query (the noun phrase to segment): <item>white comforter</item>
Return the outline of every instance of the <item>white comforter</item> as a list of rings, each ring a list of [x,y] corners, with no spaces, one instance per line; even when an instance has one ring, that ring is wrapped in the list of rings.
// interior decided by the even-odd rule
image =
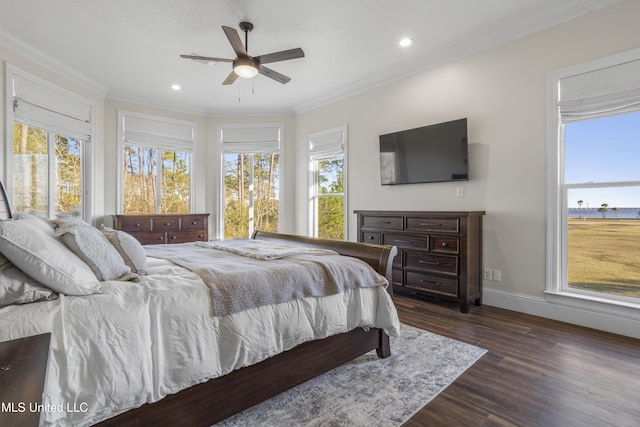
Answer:
[[[102,283],[103,294],[79,297],[61,297],[57,300],[0,308],[0,342],[46,332],[52,332],[48,372],[43,401],[45,410],[41,414],[41,425],[89,425],[193,385],[255,363],[309,340],[322,338],[359,327],[379,327],[392,337],[399,333],[399,321],[391,299],[382,287],[348,290],[342,294],[259,307],[222,317],[213,317],[209,291],[198,275],[164,260],[148,258],[148,274],[140,283],[108,281]]]

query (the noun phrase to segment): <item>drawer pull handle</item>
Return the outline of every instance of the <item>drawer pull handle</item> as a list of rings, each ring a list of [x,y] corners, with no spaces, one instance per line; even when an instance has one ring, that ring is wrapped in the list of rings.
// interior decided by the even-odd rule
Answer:
[[[420,282],[422,283],[426,283],[433,284],[437,286],[440,286],[441,284],[441,282],[432,281],[428,280],[421,279]]]
[[[171,224],[172,223],[168,222],[164,224],[167,226],[170,226]]]
[[[158,240],[164,240],[164,237],[159,237]]]
[[[443,225],[440,223],[421,223],[418,225],[423,226],[434,226],[439,227]]]
[[[171,239],[176,239],[176,236],[172,236]]]
[[[190,223],[193,225],[196,225],[197,223],[198,222],[194,221]]]
[[[373,236],[369,236],[368,239],[371,240],[375,240],[375,237]]]
[[[141,224],[138,223],[134,226],[138,227],[141,227]]]
[[[441,247],[445,247],[444,248],[448,247],[448,244],[446,242],[442,242],[441,245]]]
[[[434,266],[440,265],[440,262],[436,262],[421,260],[417,261],[421,264],[432,265],[436,265]]]

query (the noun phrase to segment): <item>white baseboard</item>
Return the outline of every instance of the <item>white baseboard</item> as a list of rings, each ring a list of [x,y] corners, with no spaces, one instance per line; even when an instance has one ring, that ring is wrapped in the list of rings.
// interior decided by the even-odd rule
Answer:
[[[591,301],[584,301],[551,297],[547,299],[518,294],[509,293],[491,289],[483,289],[483,304],[551,319],[635,338],[640,339],[640,312],[614,306],[595,303]]]

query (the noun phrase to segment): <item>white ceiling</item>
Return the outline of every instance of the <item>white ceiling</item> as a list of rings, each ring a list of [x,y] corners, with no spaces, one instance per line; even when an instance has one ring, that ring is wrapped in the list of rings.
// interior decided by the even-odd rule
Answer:
[[[613,3],[618,0],[242,0],[0,0],[0,43],[25,53],[31,58],[111,98],[202,114],[285,113],[302,111],[352,93],[376,86],[549,27]],[[238,27],[240,21],[251,21],[255,27],[249,35],[249,53],[254,56],[301,46],[306,57],[268,65],[293,79],[285,86],[261,75],[251,80],[239,79],[231,86],[221,86],[231,69],[230,63],[204,64],[180,58],[180,53],[229,58],[236,57],[220,26]],[[416,42],[408,48],[399,48],[398,41],[408,36]],[[183,89],[177,92],[169,87],[178,83]]]

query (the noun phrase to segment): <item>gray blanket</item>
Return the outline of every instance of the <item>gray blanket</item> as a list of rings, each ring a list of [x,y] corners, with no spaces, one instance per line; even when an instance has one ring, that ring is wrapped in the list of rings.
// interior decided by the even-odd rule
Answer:
[[[213,303],[213,316],[222,316],[264,305],[286,302],[307,297],[318,297],[338,294],[347,289],[365,287],[388,286],[387,280],[362,261],[356,258],[337,255],[327,255],[305,254],[305,248],[301,247],[300,254],[293,254],[277,259],[266,260],[247,257],[229,252],[199,246],[193,243],[164,245],[146,245],[147,256],[167,259],[198,274],[210,289]]]

